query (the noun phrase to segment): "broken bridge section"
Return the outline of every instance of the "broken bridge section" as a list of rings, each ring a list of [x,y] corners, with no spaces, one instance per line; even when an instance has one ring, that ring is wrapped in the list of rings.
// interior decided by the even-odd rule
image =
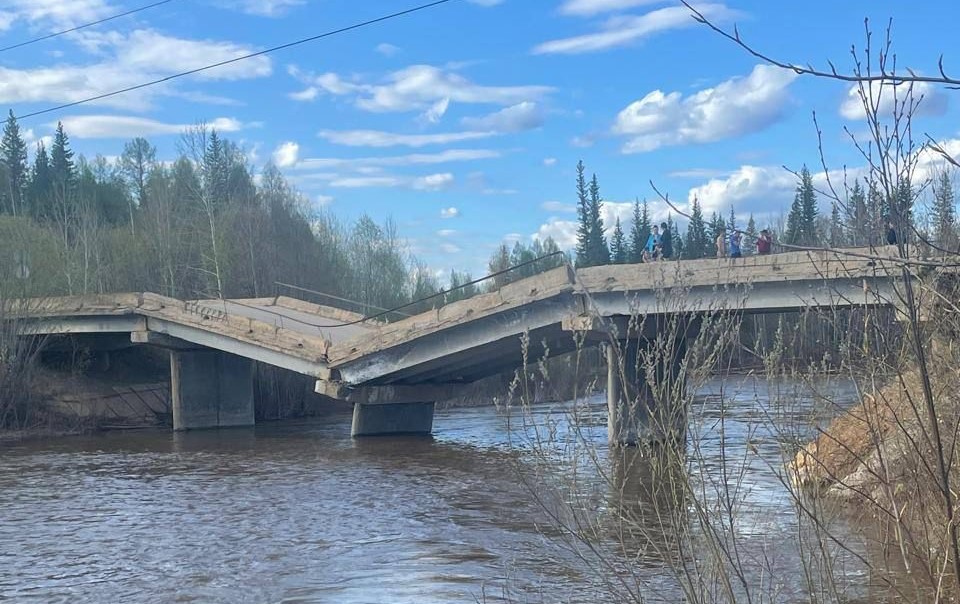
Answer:
[[[680,315],[695,317],[718,312],[757,313],[819,308],[897,306],[903,274],[891,251],[859,250],[852,252],[799,252],[734,259],[685,260],[635,265],[614,265],[575,270],[566,266],[506,285],[499,289],[391,323],[370,320],[354,313],[284,297],[252,299],[183,301],[148,293],[22,300],[7,304],[5,316],[16,320],[23,334],[128,334],[132,342],[169,349],[171,357],[175,430],[252,424],[252,397],[248,397],[252,360],[315,378],[317,393],[354,404],[354,435],[430,432],[435,401],[453,397],[464,384],[520,367],[525,361],[573,351],[579,341],[608,341],[627,351],[656,340],[659,318]],[[636,418],[624,417],[644,393],[629,387],[611,387],[611,439],[629,444],[639,438]],[[630,381],[645,379],[626,368],[619,356],[610,354],[609,370]],[[630,328],[640,320],[646,327],[640,331]]]

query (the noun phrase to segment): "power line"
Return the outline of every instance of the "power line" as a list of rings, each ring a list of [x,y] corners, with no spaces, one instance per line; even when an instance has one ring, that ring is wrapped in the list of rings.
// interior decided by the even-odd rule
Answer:
[[[143,6],[118,14],[106,17],[99,20],[87,23],[39,37],[4,47],[0,48],[0,52],[4,52],[46,40],[89,27],[97,25],[113,20],[147,10],[155,7],[173,2],[175,0],[161,0],[148,5]]]
[[[337,29],[251,53],[168,76],[110,92],[97,95],[80,100],[17,116],[17,120],[21,120],[53,112],[152,86],[186,76],[271,53],[365,27],[411,14],[454,1],[455,0],[437,0],[415,7]]]

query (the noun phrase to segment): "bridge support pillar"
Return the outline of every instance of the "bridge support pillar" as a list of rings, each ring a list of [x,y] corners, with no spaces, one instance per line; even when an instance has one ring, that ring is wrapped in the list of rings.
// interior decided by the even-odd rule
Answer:
[[[685,351],[685,340],[679,339],[669,352],[648,352],[655,342],[636,340],[619,341],[617,346],[606,344],[607,369],[608,439],[612,446],[637,446],[684,438],[687,415],[680,368]]]
[[[427,435],[431,433],[435,406],[433,402],[372,404],[354,403],[351,435],[354,437],[410,434]]]
[[[253,363],[248,359],[217,351],[207,350],[194,350],[184,351],[172,350],[170,354],[172,407],[174,430],[186,430],[225,427],[250,426],[254,424]]]

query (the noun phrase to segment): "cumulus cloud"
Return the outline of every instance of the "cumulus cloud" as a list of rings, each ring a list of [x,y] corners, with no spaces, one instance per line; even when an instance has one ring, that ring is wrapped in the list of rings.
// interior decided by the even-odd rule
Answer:
[[[455,207],[448,207],[446,208],[442,208],[440,212],[441,218],[448,219],[456,218],[460,216],[460,210]]]
[[[288,71],[308,87],[298,94],[303,97],[324,93],[334,96],[351,96],[357,107],[366,111],[378,113],[418,111],[425,111],[446,99],[447,103],[486,104],[508,106],[543,97],[551,92],[552,88],[544,86],[485,86],[473,82],[451,69],[443,69],[428,65],[413,65],[389,74],[382,83],[371,84],[355,78],[347,79],[335,73],[316,75],[304,73],[294,67]]]
[[[477,130],[511,133],[534,129],[542,126],[544,122],[544,116],[538,105],[533,102],[526,101],[481,117],[467,117],[460,120],[465,127]]]
[[[797,77],[795,73],[764,65],[757,65],[747,77],[732,78],[714,87],[705,89],[687,97],[678,92],[666,94],[658,89],[620,111],[613,129],[613,133],[630,138],[622,148],[624,153],[647,152],[666,146],[714,142],[762,130],[782,118],[790,102],[789,85]]]
[[[333,203],[335,199],[333,196],[325,195],[316,195],[316,202],[318,206],[323,207],[328,206]]]
[[[60,120],[65,130],[71,137],[91,139],[100,138],[132,138],[140,136],[150,136],[179,134],[196,124],[167,123],[145,117],[113,115],[82,115],[65,117]],[[245,124],[234,118],[220,117],[207,122],[207,126],[220,132],[236,132],[257,124]],[[49,126],[54,128],[56,123]]]
[[[903,104],[908,101],[909,89],[905,84],[895,87],[891,84],[867,83],[864,90],[870,105],[876,105],[881,119],[892,116],[896,104]],[[921,82],[914,84],[912,91],[914,101],[920,101],[914,115],[919,116],[939,116],[946,113],[948,105],[948,97],[940,90],[928,83]],[[847,89],[847,94],[840,108],[840,115],[849,120],[862,120],[866,118],[866,114],[860,94],[860,86],[852,85]]]
[[[290,167],[296,164],[299,156],[299,146],[296,142],[288,141],[279,145],[274,151],[272,155],[273,161],[276,166],[282,168]]]
[[[454,176],[448,172],[417,177],[390,175],[360,176],[334,176],[329,182],[329,187],[340,188],[407,188],[422,191],[438,191],[450,187],[454,181]]]
[[[430,134],[403,134],[372,130],[349,130],[345,131],[323,130],[317,135],[329,142],[345,146],[382,148],[400,146],[418,148],[433,145],[440,145],[486,138],[495,136],[496,132],[484,132],[474,131]]]
[[[570,250],[576,247],[578,225],[578,221],[550,217],[530,238],[543,240],[549,237],[553,238],[561,249]],[[602,213],[606,234],[608,237],[612,234],[616,221],[619,217],[623,229],[627,231],[632,218],[633,202],[622,202],[604,201]],[[655,220],[661,220],[661,214],[655,211],[651,217]],[[568,206],[573,212],[577,211],[574,206]],[[667,217],[665,212],[663,212],[663,218]]]
[[[425,111],[422,117],[426,122],[434,124],[438,123],[447,112],[450,103],[449,98],[444,98],[437,102]]]
[[[601,51],[629,45],[658,33],[697,25],[688,9],[682,5],[655,10],[643,15],[620,16],[611,18],[603,25],[601,31],[583,35],[544,42],[533,49],[534,54],[578,54]],[[715,22],[725,22],[737,13],[722,4],[700,4],[695,6],[706,17]],[[590,2],[578,3],[587,6]]]
[[[0,11],[0,24],[4,24],[9,28],[15,21],[26,21],[33,25],[47,26],[54,28],[70,27],[106,17],[117,12],[119,8],[104,0],[85,0],[73,2],[64,2],[60,0],[7,0]]]

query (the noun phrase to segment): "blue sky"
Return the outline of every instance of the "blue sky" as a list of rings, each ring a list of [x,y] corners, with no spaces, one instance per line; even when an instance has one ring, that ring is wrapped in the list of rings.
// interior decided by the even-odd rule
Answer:
[[[687,10],[674,2],[653,0],[458,0],[431,10],[140,91],[26,120],[23,124],[33,139],[49,136],[60,118],[78,153],[116,155],[128,139],[142,134],[156,144],[162,159],[174,158],[180,128],[203,120],[245,147],[255,167],[273,160],[313,203],[348,221],[365,212],[380,220],[392,215],[413,251],[440,272],[459,267],[478,273],[499,242],[550,234],[568,246],[573,232],[574,166],[580,158],[599,178],[609,218],[627,215],[634,197],[654,199],[650,179],[683,205],[697,195],[708,211],[753,213],[765,223],[789,209],[795,179],[781,166],[820,168],[812,112],[818,115],[831,168],[863,165],[842,128],[861,133],[864,126],[841,83],[800,77],[768,67],[690,19]],[[412,7],[417,0],[175,0],[157,8],[31,46],[0,53],[0,107],[24,114]],[[701,10],[728,27],[736,23],[753,45],[787,61],[850,68],[850,44],[863,45],[863,17],[870,17],[879,37],[891,16],[899,65],[932,74],[942,53],[947,67],[960,63],[954,28],[960,13],[958,3],[857,0],[784,3],[759,0],[700,3]],[[0,5],[0,46],[141,6],[148,0],[4,0]],[[929,88],[916,130],[959,147],[955,92]],[[658,217],[668,208],[653,202]]]

